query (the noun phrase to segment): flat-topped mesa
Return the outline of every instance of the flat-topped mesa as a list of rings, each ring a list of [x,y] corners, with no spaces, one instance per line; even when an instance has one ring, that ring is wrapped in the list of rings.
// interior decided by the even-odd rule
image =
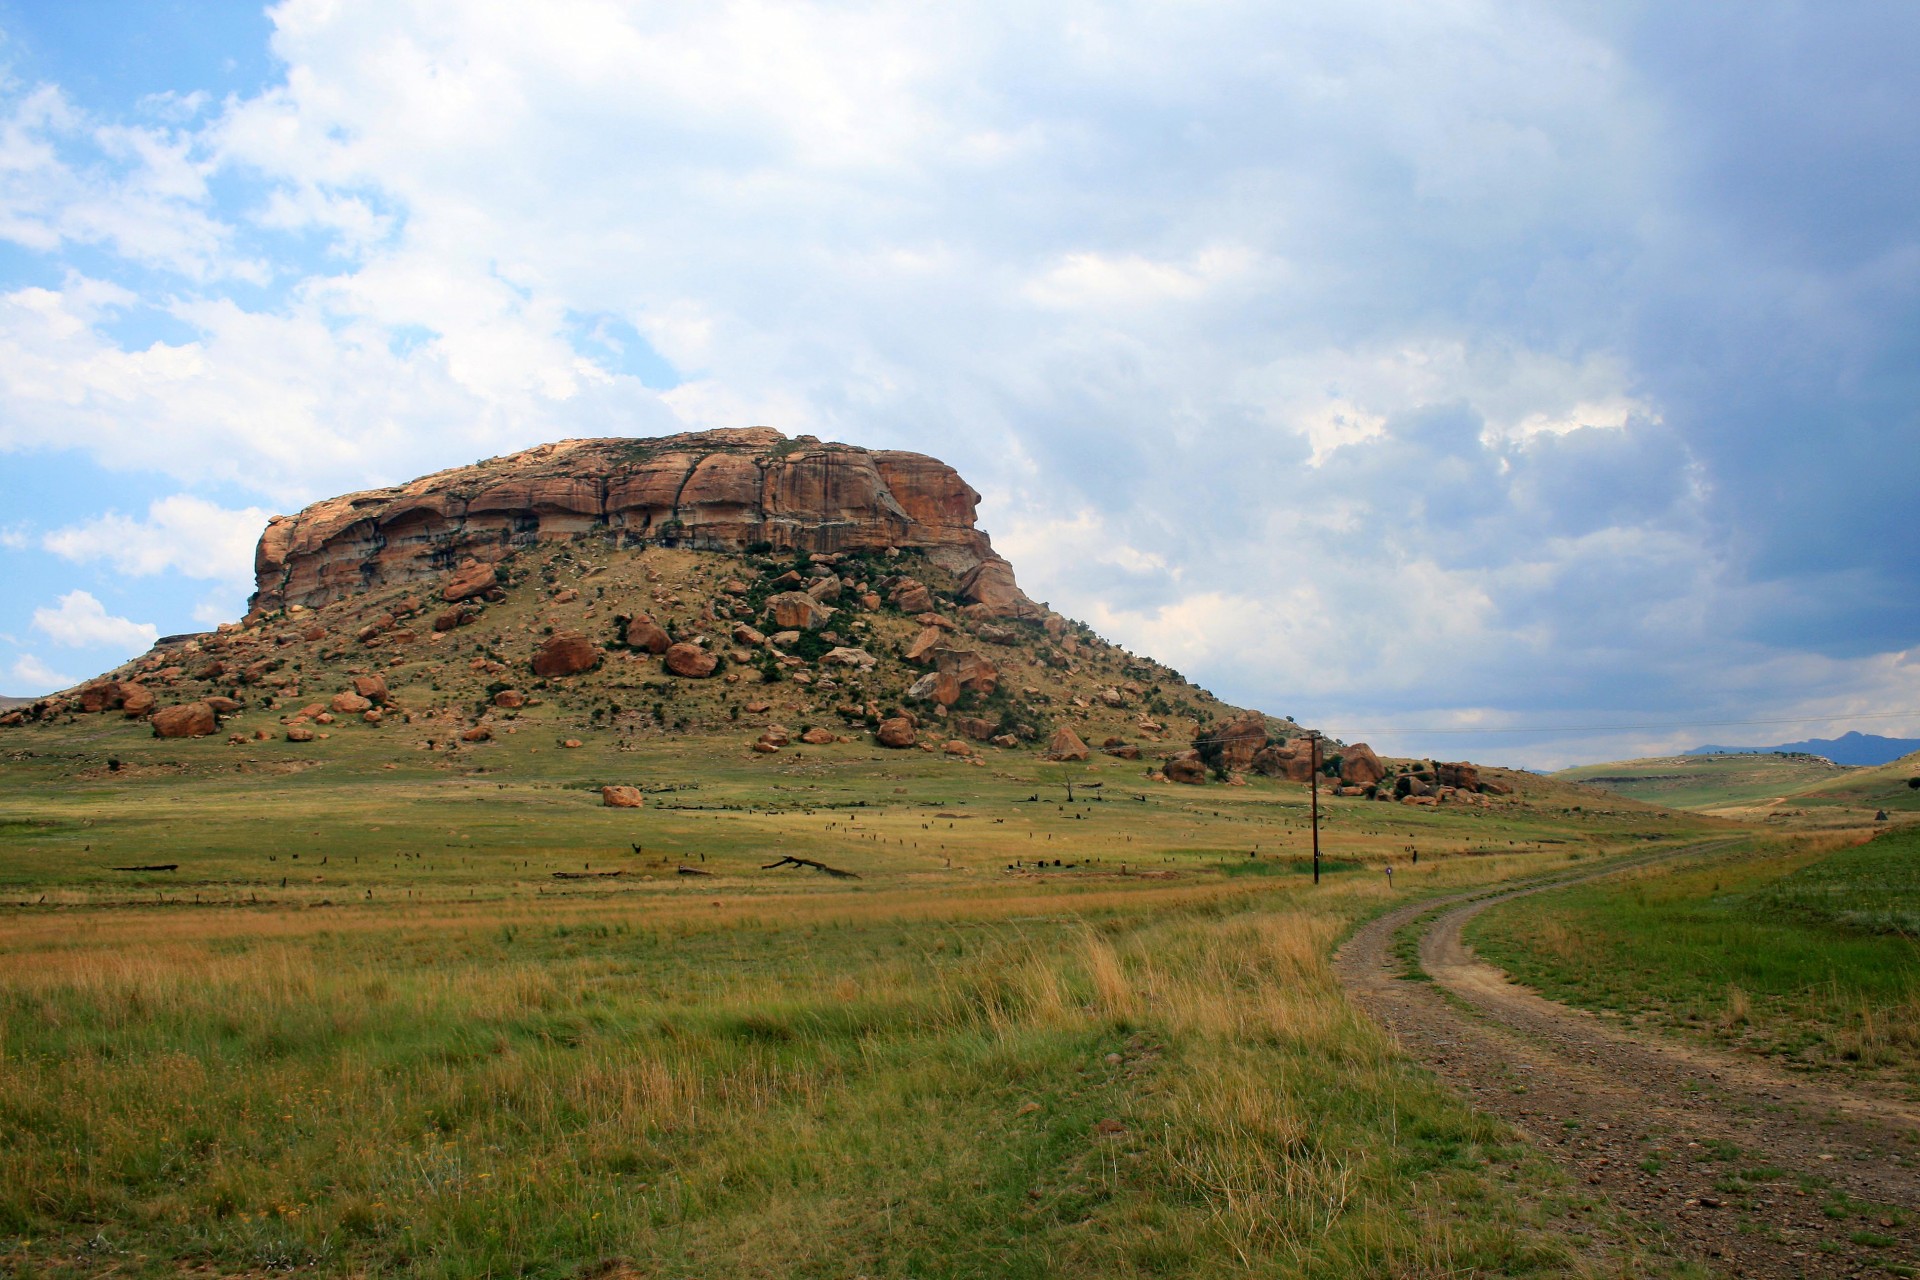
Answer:
[[[536,542],[607,532],[629,546],[654,544],[734,552],[761,543],[795,551],[826,552],[894,547],[918,550],[961,578],[962,591],[984,616],[1040,617],[1045,611],[1020,592],[1011,568],[974,524],[979,496],[949,465],[914,452],[865,449],[757,427],[646,439],[618,438],[563,441],[424,477],[409,484],[337,497],[270,521],[256,549],[256,591],[249,604],[252,617],[293,605],[319,606],[361,590],[442,576],[469,558],[490,564]]]

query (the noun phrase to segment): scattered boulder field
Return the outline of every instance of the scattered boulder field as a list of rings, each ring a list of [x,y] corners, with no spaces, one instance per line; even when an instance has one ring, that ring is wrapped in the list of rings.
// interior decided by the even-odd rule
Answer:
[[[229,743],[277,738],[313,752],[336,734],[378,734],[393,750],[482,754],[534,726],[562,734],[561,746],[669,734],[709,734],[756,756],[838,749],[933,751],[977,767],[995,751],[1026,751],[1067,766],[1100,757],[1134,764],[1150,781],[1199,786],[1264,778],[1307,784],[1316,771],[1335,792],[1417,805],[1487,804],[1512,791],[1514,776],[1461,763],[1383,760],[1365,744],[1313,737],[1293,721],[1228,706],[1160,662],[1131,653],[1027,596],[974,520],[978,496],[949,466],[923,455],[863,449],[755,428],[648,439],[568,440],[385,489],[341,496],[269,522],[256,552],[257,589],[245,618],[203,634],[164,637],[151,652],[75,689],[3,712],[0,727],[22,731],[93,715],[140,723],[159,737],[208,740],[239,719]]]

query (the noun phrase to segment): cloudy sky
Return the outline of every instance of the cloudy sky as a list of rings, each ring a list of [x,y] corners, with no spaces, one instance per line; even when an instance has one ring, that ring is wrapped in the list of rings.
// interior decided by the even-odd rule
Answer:
[[[1548,766],[1722,741],[1762,743],[1847,730],[1920,735],[1920,7],[1876,4],[1664,4],[1370,0],[1253,4],[600,3],[595,0],[289,0],[285,3],[0,0],[0,578],[0,692],[43,693],[244,609],[253,540],[268,513],[556,438],[755,424],[944,457],[985,494],[981,518],[1032,594],[1236,700],[1397,751]]]

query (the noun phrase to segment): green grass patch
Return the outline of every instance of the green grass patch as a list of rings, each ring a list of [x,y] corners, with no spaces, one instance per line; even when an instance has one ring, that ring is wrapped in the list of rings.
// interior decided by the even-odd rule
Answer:
[[[1482,955],[1555,999],[1708,1035],[1805,1064],[1912,1071],[1920,1056],[1920,957],[1908,926],[1920,918],[1920,829],[1902,829],[1850,847],[1808,838],[1741,847],[1698,861],[1597,881],[1495,907],[1469,924],[1468,938]]]

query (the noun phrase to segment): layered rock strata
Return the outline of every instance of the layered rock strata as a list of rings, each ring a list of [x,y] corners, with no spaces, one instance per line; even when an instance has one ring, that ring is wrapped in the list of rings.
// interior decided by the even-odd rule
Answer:
[[[444,576],[466,564],[459,578],[479,594],[492,586],[491,565],[539,541],[607,533],[629,546],[650,543],[730,552],[761,544],[808,553],[894,548],[918,550],[960,578],[962,592],[983,617],[1039,617],[1045,612],[1020,591],[1011,568],[974,524],[979,495],[949,466],[924,454],[857,448],[757,427],[645,439],[568,440],[428,476],[405,485],[344,495],[271,520],[257,547],[251,617],[295,605],[320,606],[359,591]]]

